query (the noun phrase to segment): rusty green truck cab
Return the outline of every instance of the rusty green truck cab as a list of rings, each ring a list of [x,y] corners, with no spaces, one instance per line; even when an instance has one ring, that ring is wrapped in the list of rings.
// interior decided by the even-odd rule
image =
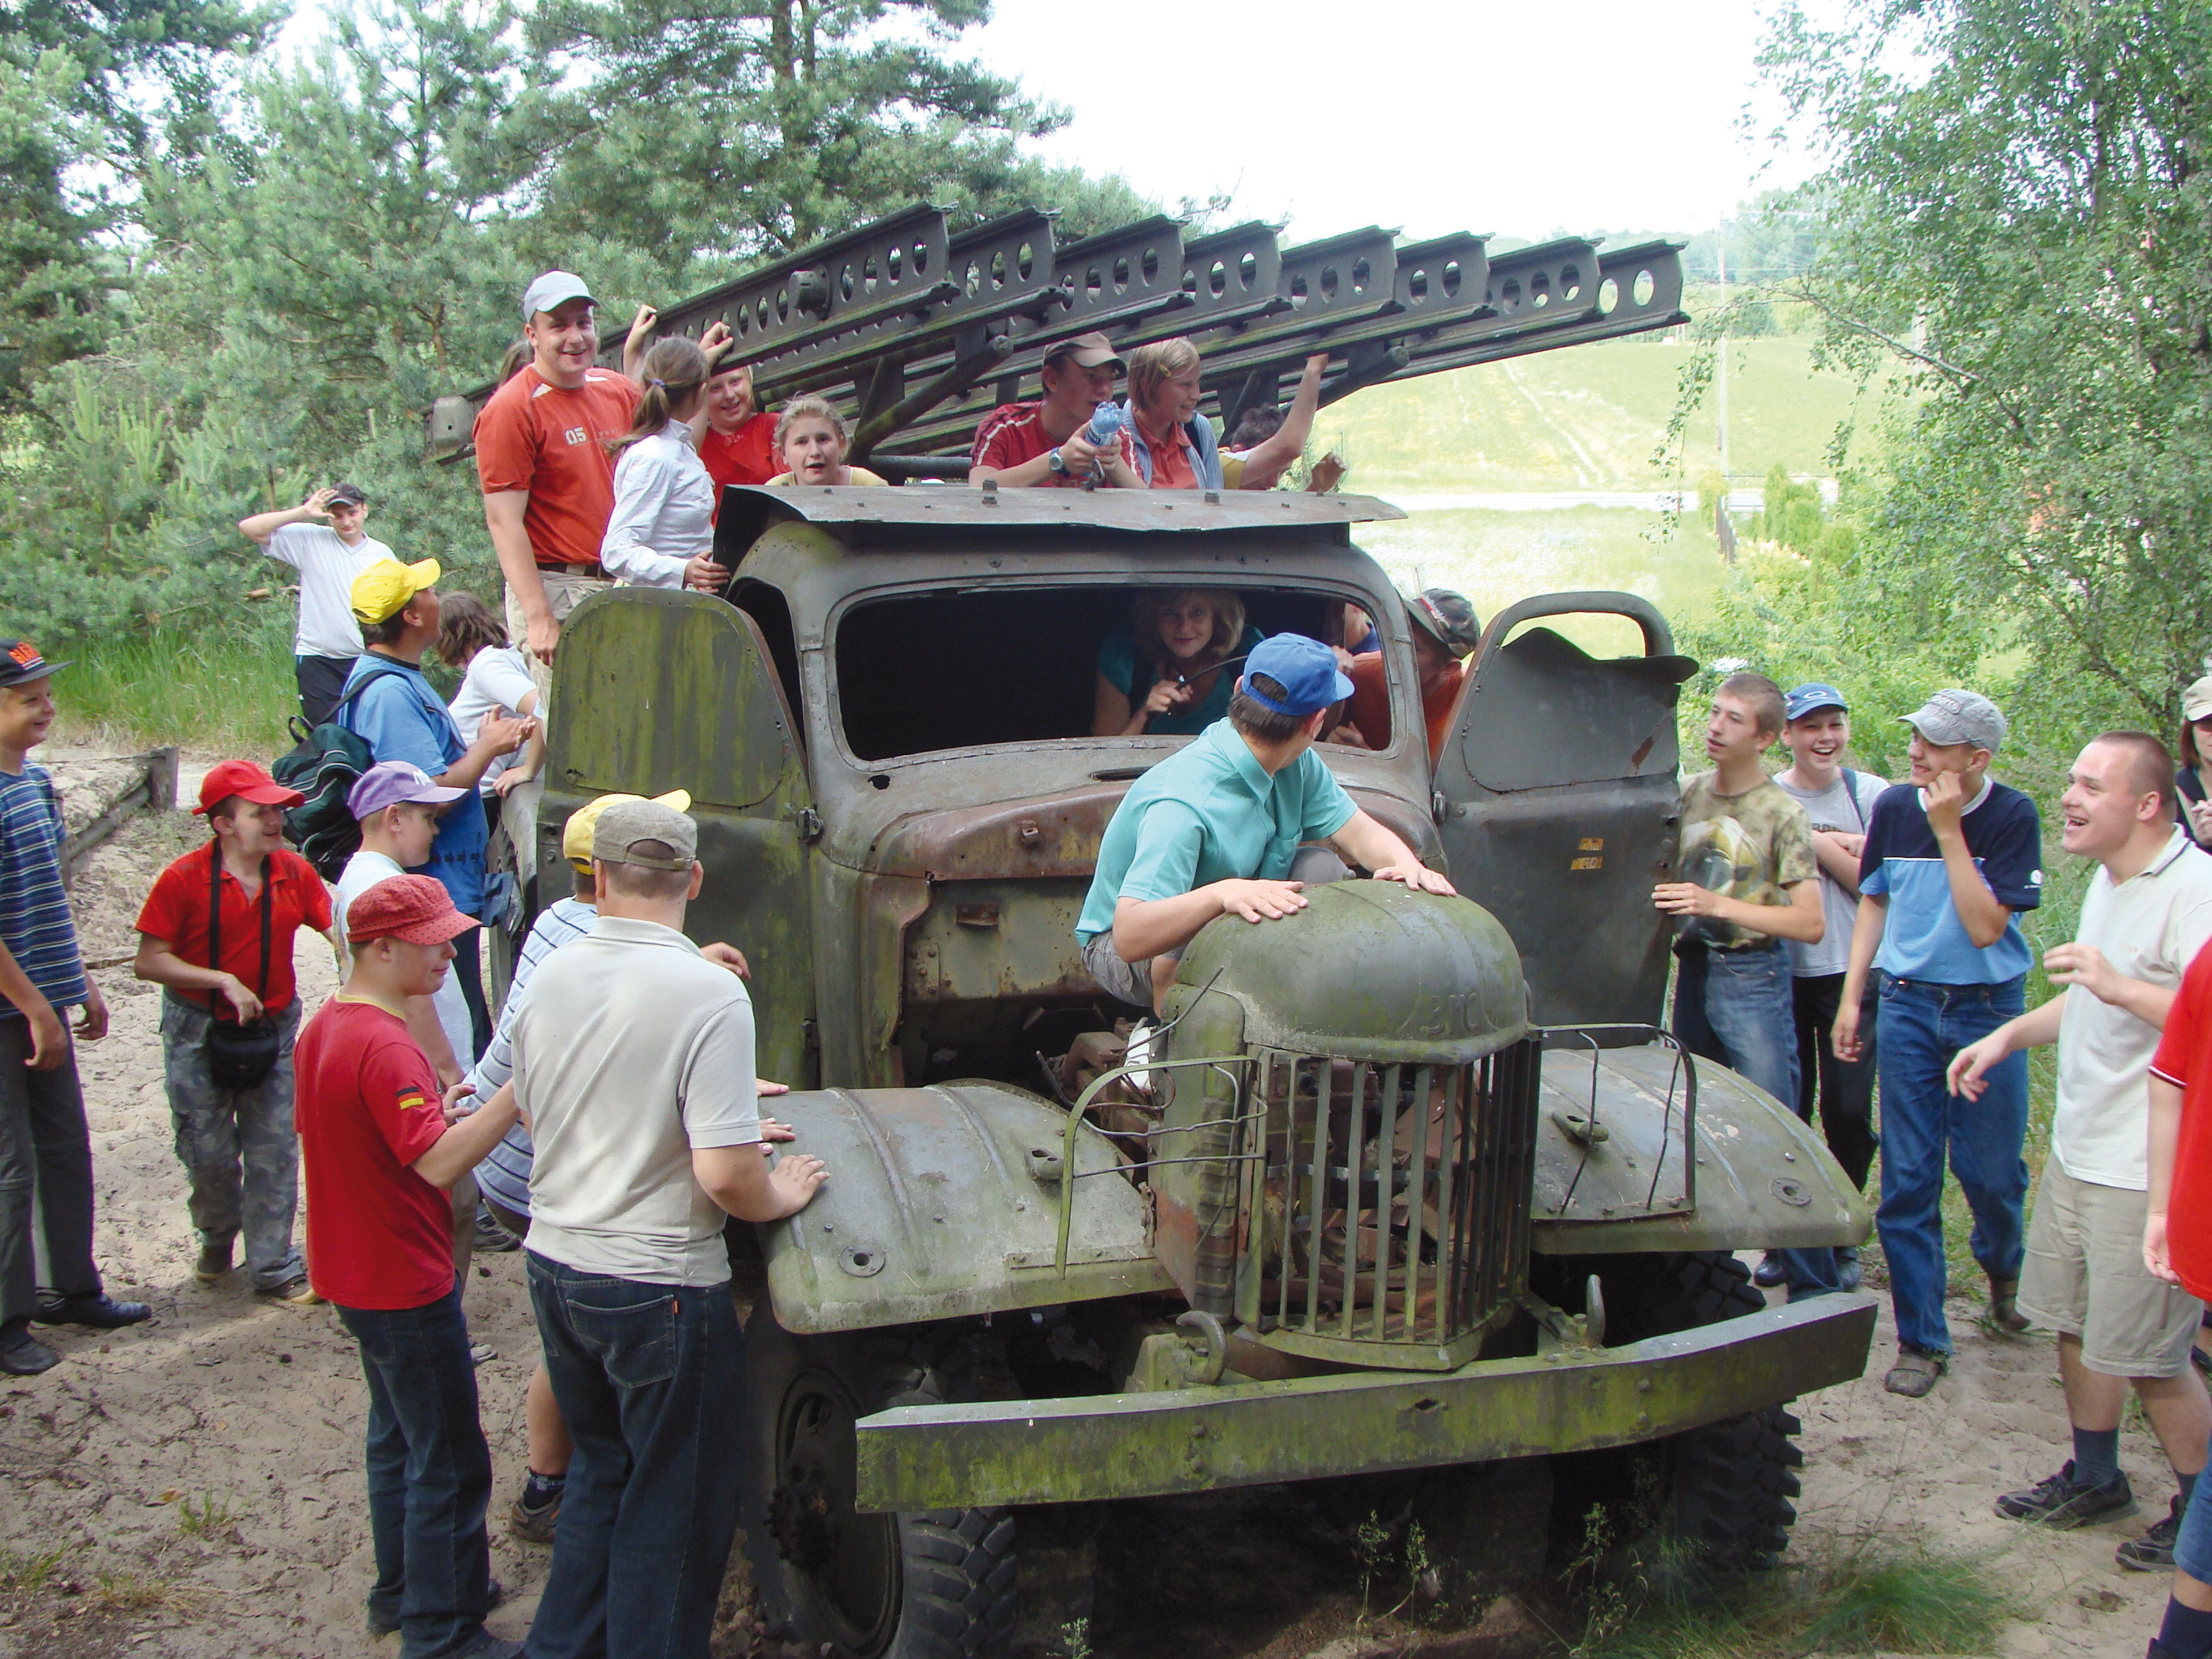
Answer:
[[[687,926],[750,956],[762,1072],[794,1085],[780,1107],[833,1179],[803,1214],[762,1231],[768,1289],[750,1334],[759,1477],[745,1516],[763,1604],[786,1631],[869,1659],[922,1653],[944,1516],[1010,1552],[1000,1510],[1315,1477],[1431,1470],[1670,1445],[1860,1373],[1874,1326],[1868,1297],[1765,1308],[1726,1254],[1746,1248],[1856,1244],[1868,1212],[1806,1125],[1737,1076],[1681,1054],[1658,1031],[1668,938],[1647,894],[1674,852],[1676,688],[1691,670],[1648,603],[1606,592],[1534,599],[1492,621],[1442,754],[1427,754],[1404,607],[1350,526],[1394,510],[1362,498],[907,489],[728,492],[719,530],[727,598],[622,589],[580,605],[562,637],[538,861],[555,870],[566,815],[599,792],[690,790],[708,878]],[[1073,931],[1103,830],[1130,781],[1188,739],[1090,736],[1095,652],[1141,588],[1229,590],[1257,627],[1336,637],[1347,604],[1367,611],[1383,641],[1394,734],[1378,748],[1322,747],[1352,797],[1461,886],[1449,901],[1362,880],[1316,890],[1306,912],[1258,928],[1224,919],[1194,940],[1149,1053],[1072,1096],[1061,1056],[1118,1012],[1085,975]],[[1707,1541],[1726,1560],[1768,1559],[1785,1533],[1794,1475],[1754,1468],[1741,1528]],[[1589,613],[1626,620],[1643,648],[1593,657],[1546,621]],[[973,1645],[991,1646],[1000,1591],[981,1584]]]

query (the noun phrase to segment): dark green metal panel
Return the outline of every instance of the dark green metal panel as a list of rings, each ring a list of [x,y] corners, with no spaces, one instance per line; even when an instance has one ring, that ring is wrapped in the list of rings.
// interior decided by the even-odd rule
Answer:
[[[654,795],[679,787],[690,792],[707,880],[686,917],[687,933],[700,943],[726,942],[744,951],[750,965],[759,1074],[805,1087],[816,1081],[819,1059],[809,1036],[815,1007],[815,950],[808,868],[812,804],[803,761],[792,736],[796,727],[753,621],[721,601],[694,594],[631,587],[592,596],[568,618],[556,663],[548,763],[551,781],[542,819],[610,791]]]
[[[1533,1358],[1479,1361],[1444,1376],[1338,1376],[1175,1391],[894,1409],[862,1419],[858,1427],[858,1498],[863,1510],[888,1511],[1131,1498],[1596,1449],[1647,1441],[1853,1379],[1863,1372],[1878,1307],[1873,1296],[1837,1295],[1766,1310],[1684,1333],[1606,1350],[1559,1348]]]
[[[1434,787],[1447,805],[1442,831],[1455,884],[1498,918],[1520,949],[1534,1018],[1540,1024],[1656,1023],[1665,988],[1668,925],[1650,902],[1650,890],[1673,857],[1679,796],[1675,708],[1680,685],[1695,665],[1674,654],[1670,631],[1654,607],[1632,594],[1589,592],[1556,595],[1511,606],[1492,621],[1470,671],[1453,735],[1437,760]],[[1547,628],[1508,637],[1531,617],[1578,613],[1618,614],[1637,620],[1645,634],[1645,656],[1596,660]]]

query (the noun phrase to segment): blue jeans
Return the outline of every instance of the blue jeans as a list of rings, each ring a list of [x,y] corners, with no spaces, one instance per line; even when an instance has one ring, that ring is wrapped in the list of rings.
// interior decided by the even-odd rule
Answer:
[[[1798,1101],[1800,1073],[1796,1025],[1794,982],[1787,945],[1781,940],[1723,951],[1689,945],[1680,948],[1672,1028],[1676,1037],[1692,1054],[1727,1065],[1794,1113]],[[1790,1299],[1798,1300],[1840,1289],[1832,1248],[1781,1251]]]
[[[2185,1510],[2174,1544],[2175,1565],[2182,1572],[2201,1583],[2212,1583],[2212,1499],[2201,1506],[2192,1498]]]
[[[1946,1090],[1945,1072],[1956,1053],[2024,1011],[2024,976],[1991,986],[1952,986],[1903,981],[1882,975],[1877,1041],[1881,1120],[1881,1183],[1877,1228],[1890,1273],[1899,1342],[1931,1353],[1948,1354],[1952,1345],[1944,1313],[1947,1273],[1941,1207],[1947,1158],[1973,1213],[1971,1252],[1992,1280],[2016,1280],[2025,1256],[2025,1201],[2029,1179],[2022,1152],[2028,1115],[2028,1072],[2026,1054],[2017,1051],[1984,1073],[1988,1089],[1978,1101],[1954,1098]]]
[[[338,1306],[336,1311],[359,1347],[369,1395],[367,1449],[368,1492],[377,1578],[368,1600],[371,1621],[400,1626],[402,1659],[465,1654],[487,1641],[482,1621],[489,1607],[489,1547],[484,1519],[491,1486],[490,1459],[479,1420],[476,1378],[457,1287],[428,1306],[402,1310],[367,1310]]]
[[[554,1393],[574,1443],[546,1588],[526,1643],[530,1659],[706,1659],[714,1608],[740,1515],[744,1340],[727,1285],[690,1287],[583,1273],[528,1251],[530,1289]]]

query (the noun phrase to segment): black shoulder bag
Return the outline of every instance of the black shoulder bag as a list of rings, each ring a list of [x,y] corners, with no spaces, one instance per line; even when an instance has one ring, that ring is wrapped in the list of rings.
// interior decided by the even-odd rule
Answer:
[[[275,1067],[282,1047],[277,1022],[264,1011],[254,1022],[227,1022],[219,1018],[223,997],[219,990],[209,993],[213,1019],[208,1035],[211,1080],[216,1088],[237,1092],[258,1088]],[[265,856],[261,864],[260,928],[260,962],[256,995],[265,999],[270,962],[273,927],[273,881],[270,859]],[[209,934],[210,966],[220,971],[220,885],[222,861],[219,848],[212,848]]]

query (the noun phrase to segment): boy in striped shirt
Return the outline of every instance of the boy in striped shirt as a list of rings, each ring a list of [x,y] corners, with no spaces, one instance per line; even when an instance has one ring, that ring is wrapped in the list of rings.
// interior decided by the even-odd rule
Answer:
[[[89,1042],[106,1036],[108,1017],[105,1002],[84,970],[58,865],[63,829],[59,802],[46,769],[27,762],[28,751],[44,740],[56,716],[50,678],[57,668],[27,641],[0,639],[0,996],[8,1006],[0,1010],[0,1373],[33,1376],[58,1364],[58,1355],[30,1334],[31,1322],[113,1328],[145,1320],[151,1310],[143,1303],[113,1301],[106,1295],[92,1251],[94,1200],[88,1132],[71,1037],[60,1011],[81,1008],[75,1036]],[[39,1286],[33,1234],[33,1193],[49,1285]]]

